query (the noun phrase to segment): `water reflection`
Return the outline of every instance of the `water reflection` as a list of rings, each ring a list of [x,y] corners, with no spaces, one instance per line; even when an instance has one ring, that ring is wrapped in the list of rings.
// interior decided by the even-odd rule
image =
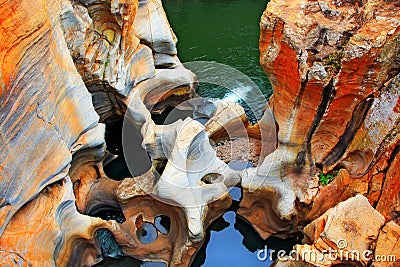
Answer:
[[[120,259],[115,259],[107,258],[100,263],[94,266],[97,267],[166,267],[166,263],[156,262],[143,262],[137,259],[129,257],[125,257]]]
[[[170,217],[168,217],[164,215],[160,215],[156,217],[155,216],[154,224],[158,231],[162,234],[168,234],[168,233],[170,229],[171,222],[169,218]]]
[[[236,267],[249,266],[253,267],[262,266],[270,266],[276,258],[276,253],[281,250],[289,252],[295,243],[299,243],[302,237],[300,234],[288,239],[272,238],[265,240],[261,238],[251,225],[242,219],[236,214],[242,197],[242,189],[235,187],[228,189],[233,200],[233,204],[225,214],[214,222],[208,230],[206,239],[204,244],[196,256],[191,267],[206,267],[225,266]],[[257,255],[263,256],[266,247],[267,247],[268,257],[260,260]]]
[[[157,235],[157,230],[153,224],[147,222],[143,222],[142,225],[139,226],[136,233],[138,240],[143,244],[150,244],[154,242],[157,238],[158,234]]]
[[[251,162],[247,161],[238,160],[236,161],[232,161],[228,163],[228,165],[231,169],[240,171],[245,169],[254,167],[254,166]]]
[[[122,180],[128,177],[133,177],[141,175],[149,170],[152,165],[147,153],[142,146],[143,138],[130,119],[123,120],[125,121],[120,120],[106,126],[105,140],[107,145],[107,150],[118,157],[105,165],[104,170],[107,176],[115,180]],[[129,119],[131,115],[127,115]],[[134,169],[130,167],[134,165]],[[126,165],[128,161],[130,164]]]
[[[260,261],[257,257],[256,249],[252,251],[247,247],[249,243],[245,241],[250,239],[243,236],[241,232],[236,230],[245,222],[237,218],[236,214],[232,211],[228,211],[221,219],[217,220],[211,229],[210,236],[205,252],[197,255],[192,267],[202,266],[206,267],[223,266],[241,266],[269,266],[272,262],[268,260],[264,262]],[[264,248],[262,245],[260,249]]]
[[[225,214],[214,222],[208,230],[205,243],[196,256],[191,266],[192,267],[200,267],[229,266],[233,267],[252,266],[269,266],[272,262],[268,260],[266,261],[260,261],[257,257],[257,253],[258,249],[263,249],[265,245],[265,241],[261,239],[251,226],[238,217],[236,213],[239,207],[239,203],[242,196],[242,188],[235,187],[229,188],[229,192],[233,200],[233,204]]]

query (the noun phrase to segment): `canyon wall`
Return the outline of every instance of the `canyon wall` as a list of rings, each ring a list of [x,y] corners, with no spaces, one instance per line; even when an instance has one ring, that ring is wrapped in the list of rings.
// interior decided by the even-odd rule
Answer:
[[[147,197],[129,181],[116,182],[108,178],[103,171],[103,162],[111,156],[106,150],[104,136],[106,123],[123,118],[127,106],[124,102],[131,91],[140,91],[145,98],[142,104],[157,113],[193,95],[196,82],[195,75],[184,68],[177,57],[176,40],[159,1],[58,1],[37,0],[33,1],[1,1],[0,6],[0,65],[1,102],[0,117],[1,150],[0,171],[1,194],[0,211],[0,266],[92,266],[106,256],[136,255],[143,259],[155,258],[178,265],[190,260],[191,253],[184,251],[190,244],[185,217],[180,208],[171,207],[167,209],[163,203]],[[169,230],[170,234],[162,238],[150,249],[142,244],[135,235],[131,236],[151,216],[156,217],[158,208],[160,213],[168,215],[173,224]],[[121,209],[129,208],[137,223],[132,228],[130,220],[123,226],[115,221],[107,221],[94,216],[87,216],[98,198]],[[124,252],[116,244],[115,238],[111,235],[108,242],[116,246],[107,250],[99,237],[105,231],[113,232]],[[128,183],[130,197],[123,195],[124,206],[117,201],[119,190],[123,190]],[[91,189],[107,187],[94,196],[94,201],[90,197]],[[139,200],[141,209],[135,210]],[[181,258],[183,254],[188,255],[186,260]],[[221,206],[227,205],[223,200]],[[107,199],[108,194],[114,194]]]
[[[304,229],[305,236],[304,245],[297,248],[298,253],[306,251],[319,251],[319,255],[324,258],[322,250],[330,247],[337,250],[336,241],[345,238],[348,243],[344,249],[362,251],[383,243],[377,238],[386,231],[380,229],[394,226],[394,243],[399,237],[398,229],[400,200],[399,181],[399,170],[400,73],[400,7],[397,1],[291,1],[271,0],[261,19],[260,61],[272,84],[274,92],[270,104],[279,129],[277,150],[267,157],[262,165],[269,166],[266,179],[256,191],[248,186],[239,213],[252,223],[262,236],[278,235],[282,236],[303,229],[304,224],[314,221]],[[366,196],[369,201],[358,204],[365,207],[351,216],[350,212],[359,209],[357,204],[349,205],[342,214],[329,210],[341,202],[359,194]],[[320,261],[309,258],[302,259],[317,266],[330,266],[339,262]],[[398,258],[398,251],[388,242],[388,247],[376,249],[375,253],[395,253]],[[271,177],[286,187],[286,191],[275,189],[267,182]],[[295,266],[289,263],[281,263],[276,266]],[[370,224],[369,234],[362,229]],[[307,266],[304,261],[297,266]],[[278,208],[270,210],[271,205]]]
[[[109,227],[107,223],[98,219],[85,216],[78,213],[75,207],[71,181],[68,172],[73,155],[91,150],[93,158],[101,158],[104,151],[104,126],[98,123],[99,118],[92,105],[91,96],[77,71],[69,54],[59,22],[60,6],[57,1],[21,1],[17,2],[1,1],[1,46],[0,50],[1,72],[1,121],[0,125],[1,133],[1,209],[0,247],[2,252],[1,265],[42,266],[49,266],[69,260],[72,248],[77,245],[83,248],[93,239],[93,231],[100,227]],[[80,225],[79,229],[73,225]]]
[[[0,162],[1,201],[0,206],[0,265],[15,266],[92,266],[107,258],[130,256],[141,260],[164,262],[171,266],[188,266],[203,243],[207,227],[232,204],[227,187],[234,186],[240,179],[240,174],[217,157],[208,136],[222,135],[226,126],[236,130],[249,125],[243,109],[239,104],[217,101],[192,100],[197,82],[196,76],[182,65],[177,56],[176,39],[159,0],[139,1],[66,1],[33,0],[16,2],[0,1],[0,36],[3,41],[0,47],[1,116],[0,127],[2,156]],[[117,121],[124,121],[124,126],[134,128],[139,138],[135,134],[126,136],[126,140],[138,139],[147,161],[134,161],[133,170],[146,168],[139,176],[113,180],[107,176],[103,166],[117,157],[107,150],[105,140],[106,125],[111,125]],[[190,99],[184,107],[194,112],[193,116],[207,116],[207,122],[203,124],[191,118],[180,119],[168,125],[157,125],[151,117]],[[131,156],[139,152],[135,150],[124,155]]]

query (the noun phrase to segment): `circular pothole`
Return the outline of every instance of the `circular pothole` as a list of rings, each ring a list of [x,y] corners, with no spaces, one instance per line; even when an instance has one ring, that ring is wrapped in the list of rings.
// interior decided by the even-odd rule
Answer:
[[[154,222],[156,229],[162,234],[167,234],[169,233],[171,224],[170,219],[168,216],[164,215],[160,215],[155,217]]]
[[[158,236],[156,227],[152,224],[148,222],[143,222],[137,229],[136,234],[139,241],[143,244],[150,244],[154,242],[157,238],[157,236]]]

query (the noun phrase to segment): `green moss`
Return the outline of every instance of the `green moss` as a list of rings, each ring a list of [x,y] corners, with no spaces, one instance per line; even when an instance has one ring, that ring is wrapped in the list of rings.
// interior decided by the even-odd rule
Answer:
[[[326,64],[331,67],[332,70],[339,70],[341,66],[341,62],[343,57],[343,52],[337,52],[339,53],[335,53],[329,54],[326,60]]]
[[[103,78],[102,78],[104,82],[106,78],[106,69],[109,64],[109,60],[107,58],[105,62],[104,63],[104,64]]]
[[[319,181],[321,184],[321,185],[325,186],[327,185],[337,176],[338,172],[339,171],[333,171],[331,172],[326,174],[322,173],[319,174]]]

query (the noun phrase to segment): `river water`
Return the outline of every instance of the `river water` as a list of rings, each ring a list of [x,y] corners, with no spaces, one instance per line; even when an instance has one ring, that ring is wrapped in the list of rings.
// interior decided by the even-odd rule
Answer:
[[[182,62],[201,61],[211,61],[225,64],[238,70],[246,75],[254,82],[254,86],[237,84],[240,93],[236,94],[229,88],[201,83],[198,92],[199,96],[224,99],[240,103],[245,107],[246,112],[254,123],[256,119],[248,108],[248,104],[254,104],[252,110],[261,111],[272,92],[271,86],[264,72],[259,63],[259,52],[258,48],[259,34],[259,23],[262,13],[265,9],[268,1],[262,0],[163,0],[163,5],[171,25],[178,39],[178,54]],[[253,87],[258,87],[261,92]]]

